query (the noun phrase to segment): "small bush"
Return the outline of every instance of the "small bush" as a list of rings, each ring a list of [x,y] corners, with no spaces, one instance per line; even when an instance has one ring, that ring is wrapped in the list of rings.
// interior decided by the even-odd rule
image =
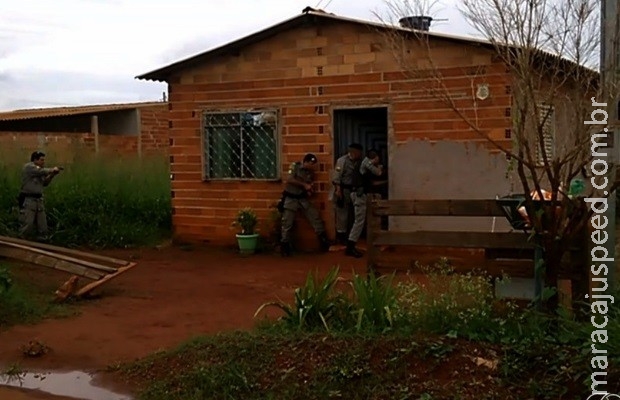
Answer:
[[[354,275],[352,285],[354,290],[355,298],[354,311],[357,316],[356,331],[375,331],[384,332],[394,326],[393,314],[397,307],[397,301],[396,292],[392,284],[394,275],[387,277],[381,277],[377,278],[374,274],[371,274],[365,279],[358,275]]]
[[[452,268],[443,261],[432,267],[421,266],[422,271],[426,272],[427,284],[421,284],[414,281],[410,282],[402,282],[397,285],[399,312],[399,317],[409,320],[410,329],[443,334],[449,333],[473,339],[493,340],[493,333],[498,326],[498,319],[494,312],[494,291],[490,279],[482,275],[471,274],[454,274]],[[511,309],[512,305],[508,303],[506,308]]]
[[[263,304],[256,312],[255,317],[266,307],[273,306],[285,312],[282,320],[286,326],[298,329],[311,331],[318,330],[329,330],[335,327],[342,327],[345,323],[350,309],[350,305],[345,296],[335,293],[334,289],[338,278],[338,268],[333,268],[321,281],[316,274],[308,274],[305,284],[295,290],[293,304],[287,304],[280,301]]]

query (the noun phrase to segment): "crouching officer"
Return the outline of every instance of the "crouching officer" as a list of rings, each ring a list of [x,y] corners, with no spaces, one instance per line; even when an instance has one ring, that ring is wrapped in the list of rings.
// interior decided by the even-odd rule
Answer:
[[[360,237],[365,225],[366,220],[367,194],[377,192],[376,187],[384,182],[376,181],[376,177],[381,176],[383,172],[382,168],[379,164],[380,159],[377,150],[369,150],[366,157],[362,161],[360,167],[355,170],[353,176],[353,189],[351,195],[351,199],[354,209],[354,222],[349,235],[345,252],[346,255],[358,258],[362,256],[362,253],[356,249],[356,244]]]
[[[306,154],[301,163],[294,163],[289,170],[289,176],[287,180],[283,195],[284,201],[282,205],[283,210],[281,232],[281,252],[283,256],[289,256],[291,251],[290,240],[290,233],[295,221],[295,214],[301,208],[310,223],[319,239],[322,252],[328,251],[331,244],[327,238],[324,224],[319,215],[317,210],[308,199],[313,193],[313,189],[312,185],[317,161],[315,154]]]

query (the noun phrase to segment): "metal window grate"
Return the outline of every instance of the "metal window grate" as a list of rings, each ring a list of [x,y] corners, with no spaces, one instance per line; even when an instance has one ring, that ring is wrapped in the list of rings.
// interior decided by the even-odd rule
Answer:
[[[546,154],[548,160],[552,160],[555,155],[555,111],[552,105],[541,104],[538,106],[539,114],[539,123],[542,128],[544,147],[544,154]],[[537,162],[539,166],[544,165],[544,159],[542,150],[538,144],[538,138],[536,138],[536,152]]]
[[[205,175],[207,179],[238,179],[273,180],[278,178],[278,165],[277,112],[272,111],[230,112],[207,113],[204,118],[205,162]]]

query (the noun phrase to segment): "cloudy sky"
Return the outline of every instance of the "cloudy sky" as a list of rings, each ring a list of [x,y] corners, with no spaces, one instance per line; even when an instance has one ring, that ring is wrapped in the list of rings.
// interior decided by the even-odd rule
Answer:
[[[159,100],[166,89],[164,84],[135,80],[135,76],[200,52],[205,51],[297,15],[307,6],[323,8],[335,14],[362,19],[377,20],[377,14],[386,15],[386,0],[142,0],[2,0],[0,4],[0,110],[57,106]],[[431,29],[440,32],[467,35],[473,34],[454,5],[458,0],[442,0],[432,8],[434,18],[447,18],[448,22],[435,22]]]

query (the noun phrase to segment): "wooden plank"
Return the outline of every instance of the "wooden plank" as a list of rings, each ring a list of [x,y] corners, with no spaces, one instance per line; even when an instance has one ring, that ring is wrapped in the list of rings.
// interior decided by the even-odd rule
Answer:
[[[460,216],[483,217],[503,217],[504,215],[501,208],[494,199],[483,199],[481,200],[378,200],[373,205],[373,214],[380,216]]]
[[[453,264],[454,272],[458,274],[466,274],[474,271],[482,276],[490,276],[494,278],[501,277],[505,274],[510,277],[515,278],[534,278],[533,264],[533,260],[528,263],[523,260],[498,260],[496,261],[489,261],[480,265],[475,266],[460,264]],[[417,269],[415,265],[415,260],[404,258],[399,260],[396,256],[387,256],[382,254],[378,256],[375,268],[385,271],[400,271]]]
[[[373,245],[378,246],[429,246],[463,248],[513,248],[524,249],[533,248],[534,244],[527,241],[527,236],[523,233],[512,233],[498,232],[494,233],[486,232],[453,232],[431,231],[401,232],[387,231],[379,231],[374,237]]]
[[[63,254],[76,256],[89,259],[95,261],[100,261],[121,266],[125,266],[129,264],[129,262],[111,257],[95,254],[85,252],[47,244],[29,241],[21,239],[3,236],[0,236],[0,241],[24,245],[30,247],[37,248]]]
[[[367,273],[374,272],[374,263],[379,253],[379,249],[375,242],[376,242],[376,234],[381,231],[381,217],[374,214],[373,212],[372,205],[381,197],[376,194],[369,194],[367,197],[367,217],[366,238],[368,247],[367,252]]]
[[[45,250],[34,248],[16,243],[0,241],[0,246],[12,247],[43,255],[49,256],[54,258],[70,262],[70,263],[84,266],[93,269],[101,271],[108,273],[115,273],[117,270],[117,268],[102,265],[78,259],[64,255],[56,253],[49,252]]]
[[[7,247],[0,244],[0,256],[16,259],[66,272],[93,280],[98,280],[105,276],[105,273],[88,268],[81,265],[75,264],[69,261],[58,259],[51,255],[36,253],[30,251],[26,249],[14,247]]]
[[[95,289],[105,283],[111,280],[124,273],[138,264],[136,263],[130,263],[127,266],[119,268],[116,273],[107,275],[103,278],[95,282],[86,285],[79,290],[76,294],[77,297],[81,297]]]

